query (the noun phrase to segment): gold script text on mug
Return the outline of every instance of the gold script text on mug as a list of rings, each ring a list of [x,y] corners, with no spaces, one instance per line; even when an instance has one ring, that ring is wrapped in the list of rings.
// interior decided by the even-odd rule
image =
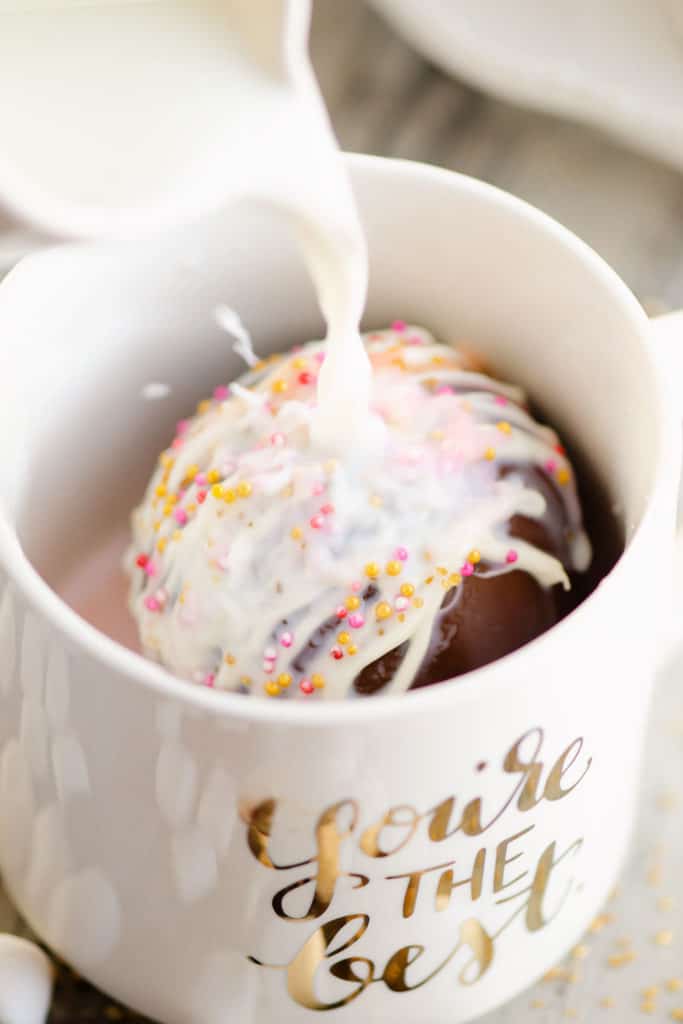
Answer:
[[[494,960],[496,939],[522,914],[528,931],[540,931],[558,914],[572,887],[572,879],[567,881],[562,899],[550,917],[544,914],[544,897],[556,868],[580,849],[583,839],[578,838],[559,854],[554,840],[542,851],[533,871],[523,871],[510,880],[505,877],[508,866],[523,856],[523,851],[512,852],[513,845],[536,828],[534,823],[497,843],[494,853],[493,891],[496,896],[525,880],[529,882],[516,892],[495,899],[497,905],[517,903],[513,913],[493,932],[473,916],[461,922],[456,945],[436,968],[422,978],[407,981],[406,972],[426,952],[423,945],[404,946],[391,956],[383,970],[378,973],[374,961],[357,955],[331,963],[330,974],[355,986],[342,998],[325,1004],[315,995],[315,977],[319,968],[357,943],[370,926],[370,915],[359,913],[340,916],[323,924],[311,934],[288,965],[267,965],[253,956],[252,963],[286,970],[288,995],[301,1005],[314,1010],[329,1010],[344,1006],[362,994],[371,983],[382,982],[395,993],[418,990],[442,972],[460,951],[470,953],[459,975],[460,984],[471,985],[483,976]],[[544,741],[543,729],[534,728],[515,741],[502,759],[503,772],[520,777],[504,803],[489,820],[485,820],[482,797],[469,800],[458,817],[454,818],[456,798],[451,795],[424,813],[409,805],[394,806],[361,833],[358,842],[362,852],[373,859],[389,857],[406,847],[424,821],[430,842],[439,843],[458,833],[473,837],[483,835],[492,828],[515,802],[518,811],[527,812],[545,801],[556,802],[568,796],[585,777],[592,763],[590,757],[567,778],[582,753],[583,738],[576,738],[555,758],[543,783],[545,762],[540,758]],[[272,901],[275,914],[284,921],[297,922],[317,919],[330,908],[339,878],[352,877],[358,890],[371,882],[368,876],[343,872],[340,865],[340,848],[355,832],[361,814],[357,801],[348,798],[323,810],[315,828],[316,855],[292,864],[276,864],[270,855],[270,841],[278,803],[271,798],[244,812],[249,849],[260,864],[271,870],[282,871],[317,864],[316,873],[294,881],[276,893]],[[453,860],[403,874],[385,875],[385,880],[402,884],[402,916],[409,919],[415,910],[424,876],[438,874],[434,907],[436,913],[447,909],[454,889],[468,885],[472,903],[480,899],[489,850],[482,846],[475,854],[470,877],[456,880]],[[300,914],[287,911],[287,896],[312,882],[315,887],[309,908]],[[381,840],[390,829],[399,830],[400,841],[386,849]],[[522,746],[533,738],[537,744],[531,756],[522,756]]]

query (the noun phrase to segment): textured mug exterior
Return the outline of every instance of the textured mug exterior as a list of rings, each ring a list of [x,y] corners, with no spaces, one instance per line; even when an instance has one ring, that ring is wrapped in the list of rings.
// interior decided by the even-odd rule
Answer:
[[[469,215],[481,226],[481,288],[486,286],[492,251],[486,236],[487,216],[494,238],[502,222],[547,264],[547,253],[571,249],[557,287],[565,294],[594,283],[591,317],[603,301],[605,324],[624,340],[620,358],[639,360],[643,407],[630,409],[640,436],[651,439],[618,468],[626,489],[637,476],[653,480],[620,562],[584,604],[542,638],[461,680],[402,697],[310,707],[219,695],[178,682],[82,623],[28,566],[8,515],[0,524],[0,865],[9,893],[44,940],[98,986],[152,1017],[174,1024],[236,1020],[249,1024],[301,1024],[321,1012],[349,1021],[459,1024],[493,1008],[532,982],[566,952],[602,905],[617,875],[632,825],[640,758],[673,534],[678,452],[663,396],[648,375],[647,320],[622,285],[558,228],[496,191],[443,172],[377,160],[351,161],[377,267],[394,260],[386,280],[373,270],[371,305],[396,288],[401,268],[390,224],[416,216],[412,245],[419,247],[421,224],[436,276],[450,246],[462,248],[444,212],[450,194],[460,223]],[[21,314],[43,287],[86,289],[85,274],[99,274],[97,250],[49,254],[14,274],[0,292],[0,328],[4,310],[20,339],[28,330]],[[123,266],[115,255],[110,273],[131,276],[123,291],[133,305],[132,280],[151,289],[154,263]],[[499,304],[519,303],[514,273],[522,273],[520,248],[496,256],[510,264]],[[662,400],[662,422],[648,433],[643,417]],[[616,370],[606,401],[619,404],[625,391]],[[470,231],[466,265],[477,267],[475,234]],[[132,328],[122,317],[120,345]]]

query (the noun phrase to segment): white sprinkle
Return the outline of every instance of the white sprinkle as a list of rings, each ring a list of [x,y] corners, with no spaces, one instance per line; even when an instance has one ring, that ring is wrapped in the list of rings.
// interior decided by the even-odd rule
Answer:
[[[236,340],[233,346],[233,351],[245,361],[250,368],[258,362],[258,358],[254,352],[250,335],[236,312],[226,305],[218,305],[215,310],[215,318],[218,325],[228,333],[234,336]]]
[[[163,399],[167,397],[171,394],[171,390],[170,386],[164,383],[154,381],[144,385],[141,391],[141,397],[146,400],[155,401]]]

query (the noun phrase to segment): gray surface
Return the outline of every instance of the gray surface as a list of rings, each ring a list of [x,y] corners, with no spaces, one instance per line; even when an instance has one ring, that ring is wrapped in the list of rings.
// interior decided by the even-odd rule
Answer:
[[[438,72],[418,57],[358,0],[318,0],[312,50],[341,144],[347,149],[425,160],[478,176],[520,195],[564,222],[604,255],[651,310],[683,305],[683,176],[632,153],[589,130],[493,101]],[[546,1024],[568,1019],[590,1022],[604,1018],[630,1024],[646,1014],[660,1020],[683,1019],[683,893],[679,879],[683,858],[683,692],[680,666],[674,666],[659,679],[645,759],[640,818],[629,864],[600,931],[593,932],[552,976],[485,1020],[486,1024],[520,1024],[531,1019]],[[120,1020],[127,1014],[63,971],[51,1020],[64,1022]],[[18,928],[19,922],[0,891],[0,930]],[[680,979],[680,991],[666,986],[670,980]]]

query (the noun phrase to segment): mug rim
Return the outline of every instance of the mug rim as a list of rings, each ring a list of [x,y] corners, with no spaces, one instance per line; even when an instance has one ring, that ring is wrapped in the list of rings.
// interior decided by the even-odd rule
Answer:
[[[572,612],[533,640],[486,665],[439,684],[370,700],[324,701],[280,701],[205,688],[184,680],[115,640],[86,621],[55,592],[39,574],[23,550],[13,526],[0,507],[0,560],[14,585],[22,591],[30,609],[42,615],[76,647],[86,651],[96,661],[135,685],[146,686],[159,696],[184,701],[198,709],[241,719],[247,724],[280,724],[304,727],[335,727],[343,722],[362,724],[392,720],[399,716],[437,711],[440,706],[492,697],[494,687],[508,685],[510,672],[519,672],[521,663],[532,660],[542,647],[558,646],[568,632],[581,626],[598,602],[607,600],[620,582],[652,518],[656,515],[668,469],[676,467],[676,445],[667,444],[667,437],[677,437],[674,411],[663,384],[661,371],[648,343],[649,320],[635,296],[610,265],[574,233],[532,205],[502,189],[459,172],[411,160],[347,153],[343,156],[352,176],[392,176],[417,177],[495,202],[543,230],[557,244],[572,250],[601,282],[631,320],[652,369],[652,381],[657,394],[657,447],[653,460],[653,483],[636,527],[613,568]],[[111,241],[61,244],[24,257],[0,284],[0,297],[16,276],[30,273],[33,265],[70,253],[87,254],[89,249],[111,246]]]

